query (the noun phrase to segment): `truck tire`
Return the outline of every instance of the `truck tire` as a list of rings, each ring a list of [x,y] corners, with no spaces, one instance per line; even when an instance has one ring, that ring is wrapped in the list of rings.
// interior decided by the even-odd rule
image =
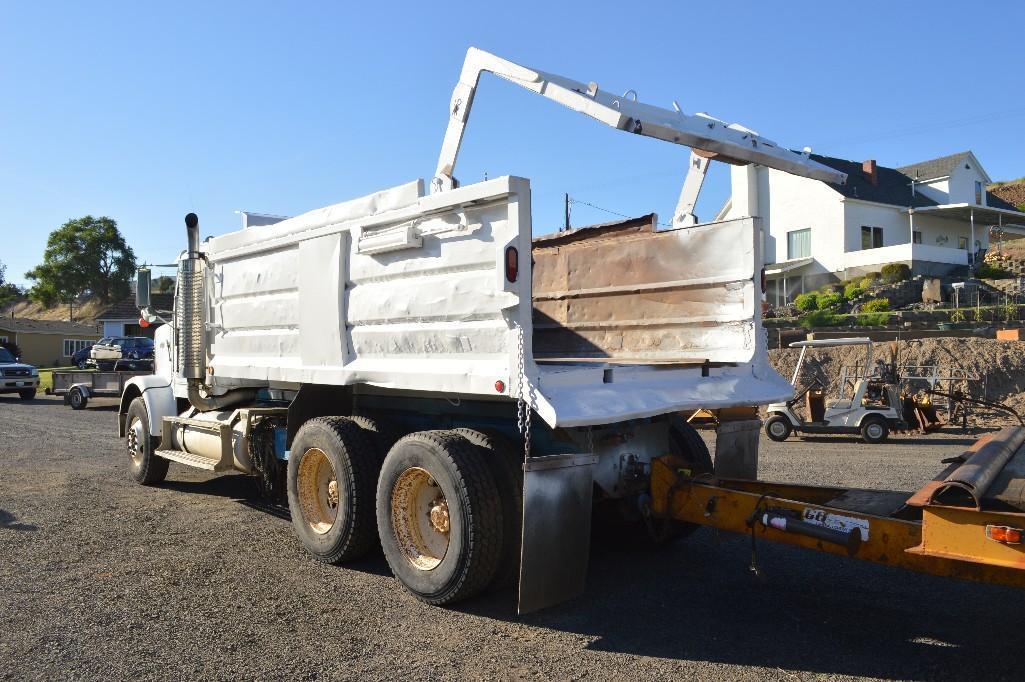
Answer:
[[[766,421],[764,428],[766,435],[772,440],[778,442],[784,441],[792,434],[792,426],[788,418],[779,414],[775,414]]]
[[[366,414],[356,414],[348,418],[365,431],[375,446],[378,456],[378,461],[382,462],[391,448],[403,435],[393,423],[386,419]]]
[[[37,393],[37,389],[33,388],[32,389],[22,390],[18,392],[20,399],[25,400],[30,400],[34,399]]]
[[[128,473],[133,480],[143,485],[153,485],[164,480],[168,471],[169,461],[154,454],[157,439],[150,436],[148,414],[143,397],[136,397],[130,404],[126,417],[126,446],[129,462]]]
[[[680,415],[670,415],[669,420],[670,452],[684,459],[691,466],[692,476],[713,474],[713,461],[707,445],[696,429]],[[698,524],[687,523],[676,521],[669,521],[663,533],[663,542],[685,537],[691,534],[699,528]]]
[[[325,563],[336,564],[362,557],[375,548],[377,537],[373,500],[380,463],[375,446],[363,429],[347,417],[318,417],[305,422],[296,434],[290,450],[287,477],[287,495],[293,526],[303,547],[318,560]]]
[[[870,415],[863,418],[860,428],[862,438],[866,443],[873,444],[883,443],[887,438],[889,429],[886,420],[882,417]]]
[[[487,429],[478,430],[467,428],[458,428],[453,430],[479,449],[482,457],[489,467],[497,487],[502,515],[503,544],[498,568],[492,584],[497,587],[509,586],[518,578],[519,570],[522,517],[522,455],[498,432]]]
[[[490,469],[476,446],[452,430],[411,433],[396,443],[385,459],[377,487],[377,518],[382,548],[393,573],[403,587],[419,600],[434,605],[449,604],[475,595],[492,583],[501,560],[503,547],[503,521],[498,489]]]
[[[80,387],[73,387],[68,394],[68,404],[75,410],[80,410],[85,409],[88,403],[88,398]]]

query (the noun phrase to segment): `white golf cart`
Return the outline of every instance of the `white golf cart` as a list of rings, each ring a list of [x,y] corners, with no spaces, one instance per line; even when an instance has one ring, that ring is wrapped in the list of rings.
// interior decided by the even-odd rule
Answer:
[[[872,342],[869,338],[859,337],[794,342],[789,347],[802,349],[791,382],[795,389],[795,396],[789,402],[768,404],[765,432],[773,441],[784,441],[794,432],[806,434],[859,434],[867,444],[884,442],[891,430],[908,428],[902,414],[902,404],[893,368],[881,360],[872,366]],[[846,375],[840,388],[841,398],[826,401],[824,395],[828,382],[821,376],[815,375],[802,387],[798,386],[808,349],[863,345],[866,351],[865,363],[851,375]],[[803,402],[803,418],[794,408]]]

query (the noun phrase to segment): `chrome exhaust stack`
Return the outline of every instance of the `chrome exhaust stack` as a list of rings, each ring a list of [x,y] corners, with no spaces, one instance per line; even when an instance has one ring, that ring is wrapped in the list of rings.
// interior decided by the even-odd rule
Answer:
[[[198,411],[205,412],[225,409],[234,405],[250,402],[255,399],[258,390],[249,388],[234,390],[219,396],[208,395],[209,387],[205,385],[207,370],[206,362],[208,351],[206,331],[206,263],[204,255],[199,251],[198,215],[190,212],[185,218],[188,243],[188,254],[180,263],[176,306],[177,368],[180,375],[187,379],[189,401]]]
[[[193,380],[204,381],[206,372],[205,295],[205,263],[199,249],[198,215],[190,212],[185,218],[188,240],[188,253],[186,258],[181,261],[179,269],[177,312],[177,347],[178,369],[181,375],[189,380],[190,388]]]

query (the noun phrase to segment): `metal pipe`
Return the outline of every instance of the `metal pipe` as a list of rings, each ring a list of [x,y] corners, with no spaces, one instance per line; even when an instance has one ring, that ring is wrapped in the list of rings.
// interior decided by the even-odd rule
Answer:
[[[190,213],[186,215],[185,220],[187,230],[188,250],[188,255],[191,259],[199,256],[199,243],[198,216],[194,213]]]
[[[191,405],[201,412],[223,410],[236,405],[254,401],[256,397],[258,389],[252,388],[234,390],[220,396],[204,396],[201,392],[203,385],[202,380],[196,379],[188,379],[188,398]]]
[[[764,513],[761,522],[766,526],[785,532],[798,534],[845,547],[849,556],[855,556],[862,542],[861,529],[855,528],[846,532],[792,518],[780,514]]]

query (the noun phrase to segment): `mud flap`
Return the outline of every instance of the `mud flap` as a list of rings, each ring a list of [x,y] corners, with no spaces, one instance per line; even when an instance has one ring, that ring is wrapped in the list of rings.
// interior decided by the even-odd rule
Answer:
[[[593,484],[592,466],[598,459],[593,455],[567,454],[532,458],[524,464],[523,512],[518,614],[528,613],[565,601],[581,594],[584,590],[589,554]]]

